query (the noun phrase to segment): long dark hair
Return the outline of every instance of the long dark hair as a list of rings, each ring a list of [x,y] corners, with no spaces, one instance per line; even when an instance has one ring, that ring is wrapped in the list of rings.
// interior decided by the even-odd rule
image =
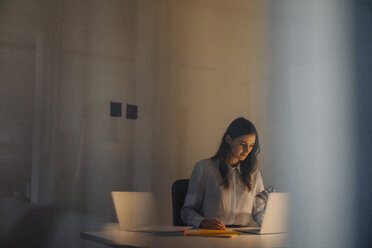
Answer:
[[[231,122],[222,138],[221,143],[217,152],[211,159],[218,160],[219,162],[219,169],[222,179],[221,185],[225,188],[229,188],[230,183],[228,177],[228,165],[226,164],[226,160],[231,151],[231,147],[226,140],[226,136],[229,135],[233,139],[243,135],[254,134],[256,137],[255,143],[251,151],[244,161],[240,161],[240,169],[242,180],[247,185],[248,191],[252,191],[252,179],[251,175],[257,168],[257,156],[260,151],[258,135],[257,131],[253,123],[242,117],[240,117]]]

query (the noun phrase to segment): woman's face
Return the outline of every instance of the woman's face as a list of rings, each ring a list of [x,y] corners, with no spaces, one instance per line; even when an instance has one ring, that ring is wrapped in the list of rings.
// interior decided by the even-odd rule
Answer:
[[[256,134],[249,134],[247,135],[243,135],[233,139],[228,135],[226,137],[226,141],[230,146],[231,149],[230,158],[229,158],[231,163],[236,163],[240,161],[245,160],[248,155],[252,150],[255,143],[256,138]]]

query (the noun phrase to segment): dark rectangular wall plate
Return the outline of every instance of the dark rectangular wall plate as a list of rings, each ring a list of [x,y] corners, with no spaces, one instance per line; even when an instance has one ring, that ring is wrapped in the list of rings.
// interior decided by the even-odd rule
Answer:
[[[138,106],[136,105],[127,104],[126,111],[126,118],[129,119],[137,119],[138,117]]]
[[[122,115],[122,103],[118,102],[112,102],[111,100],[110,105],[110,116],[117,117],[121,117]]]

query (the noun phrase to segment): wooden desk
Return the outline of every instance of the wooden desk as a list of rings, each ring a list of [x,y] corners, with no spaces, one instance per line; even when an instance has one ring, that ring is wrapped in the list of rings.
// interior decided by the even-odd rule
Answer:
[[[183,233],[156,233],[134,232],[129,231],[109,230],[111,231],[89,232],[82,232],[80,237],[93,241],[114,247],[135,247],[158,248],[189,248],[202,247],[225,248],[229,247],[238,248],[263,248],[284,247],[288,247],[288,234],[255,235],[253,234],[242,234],[235,238],[222,238],[210,237],[188,236],[183,236]]]

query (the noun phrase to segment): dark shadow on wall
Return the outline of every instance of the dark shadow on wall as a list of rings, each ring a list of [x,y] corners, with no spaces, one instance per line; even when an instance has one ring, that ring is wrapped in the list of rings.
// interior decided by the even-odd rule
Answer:
[[[85,212],[75,206],[60,203],[58,204],[39,206],[32,205],[27,201],[20,199],[15,199],[13,196],[0,198],[0,207],[7,210],[0,213],[0,222],[1,226],[0,239],[0,248],[63,248],[67,247],[72,248],[88,247],[101,248],[105,246],[88,240],[83,240],[80,236],[81,231],[95,231],[100,230],[105,227],[105,223],[112,222],[112,220],[95,214]]]
[[[371,151],[372,143],[372,55],[372,1],[366,0],[357,0],[353,2],[354,8],[353,18],[354,20],[354,41],[353,39],[354,56],[355,94],[356,117],[354,126],[357,134],[356,159],[356,196],[355,209],[351,210],[356,214],[356,224],[357,226],[355,236],[357,247],[371,247],[372,241],[372,216],[371,212],[372,206],[372,189],[371,185],[372,171],[372,155]]]
[[[0,247],[5,248],[18,248],[27,247],[32,248],[49,247],[48,244],[51,240],[51,238],[60,219],[61,210],[55,206],[50,205],[48,206],[34,207],[23,215],[3,236],[0,240]]]

